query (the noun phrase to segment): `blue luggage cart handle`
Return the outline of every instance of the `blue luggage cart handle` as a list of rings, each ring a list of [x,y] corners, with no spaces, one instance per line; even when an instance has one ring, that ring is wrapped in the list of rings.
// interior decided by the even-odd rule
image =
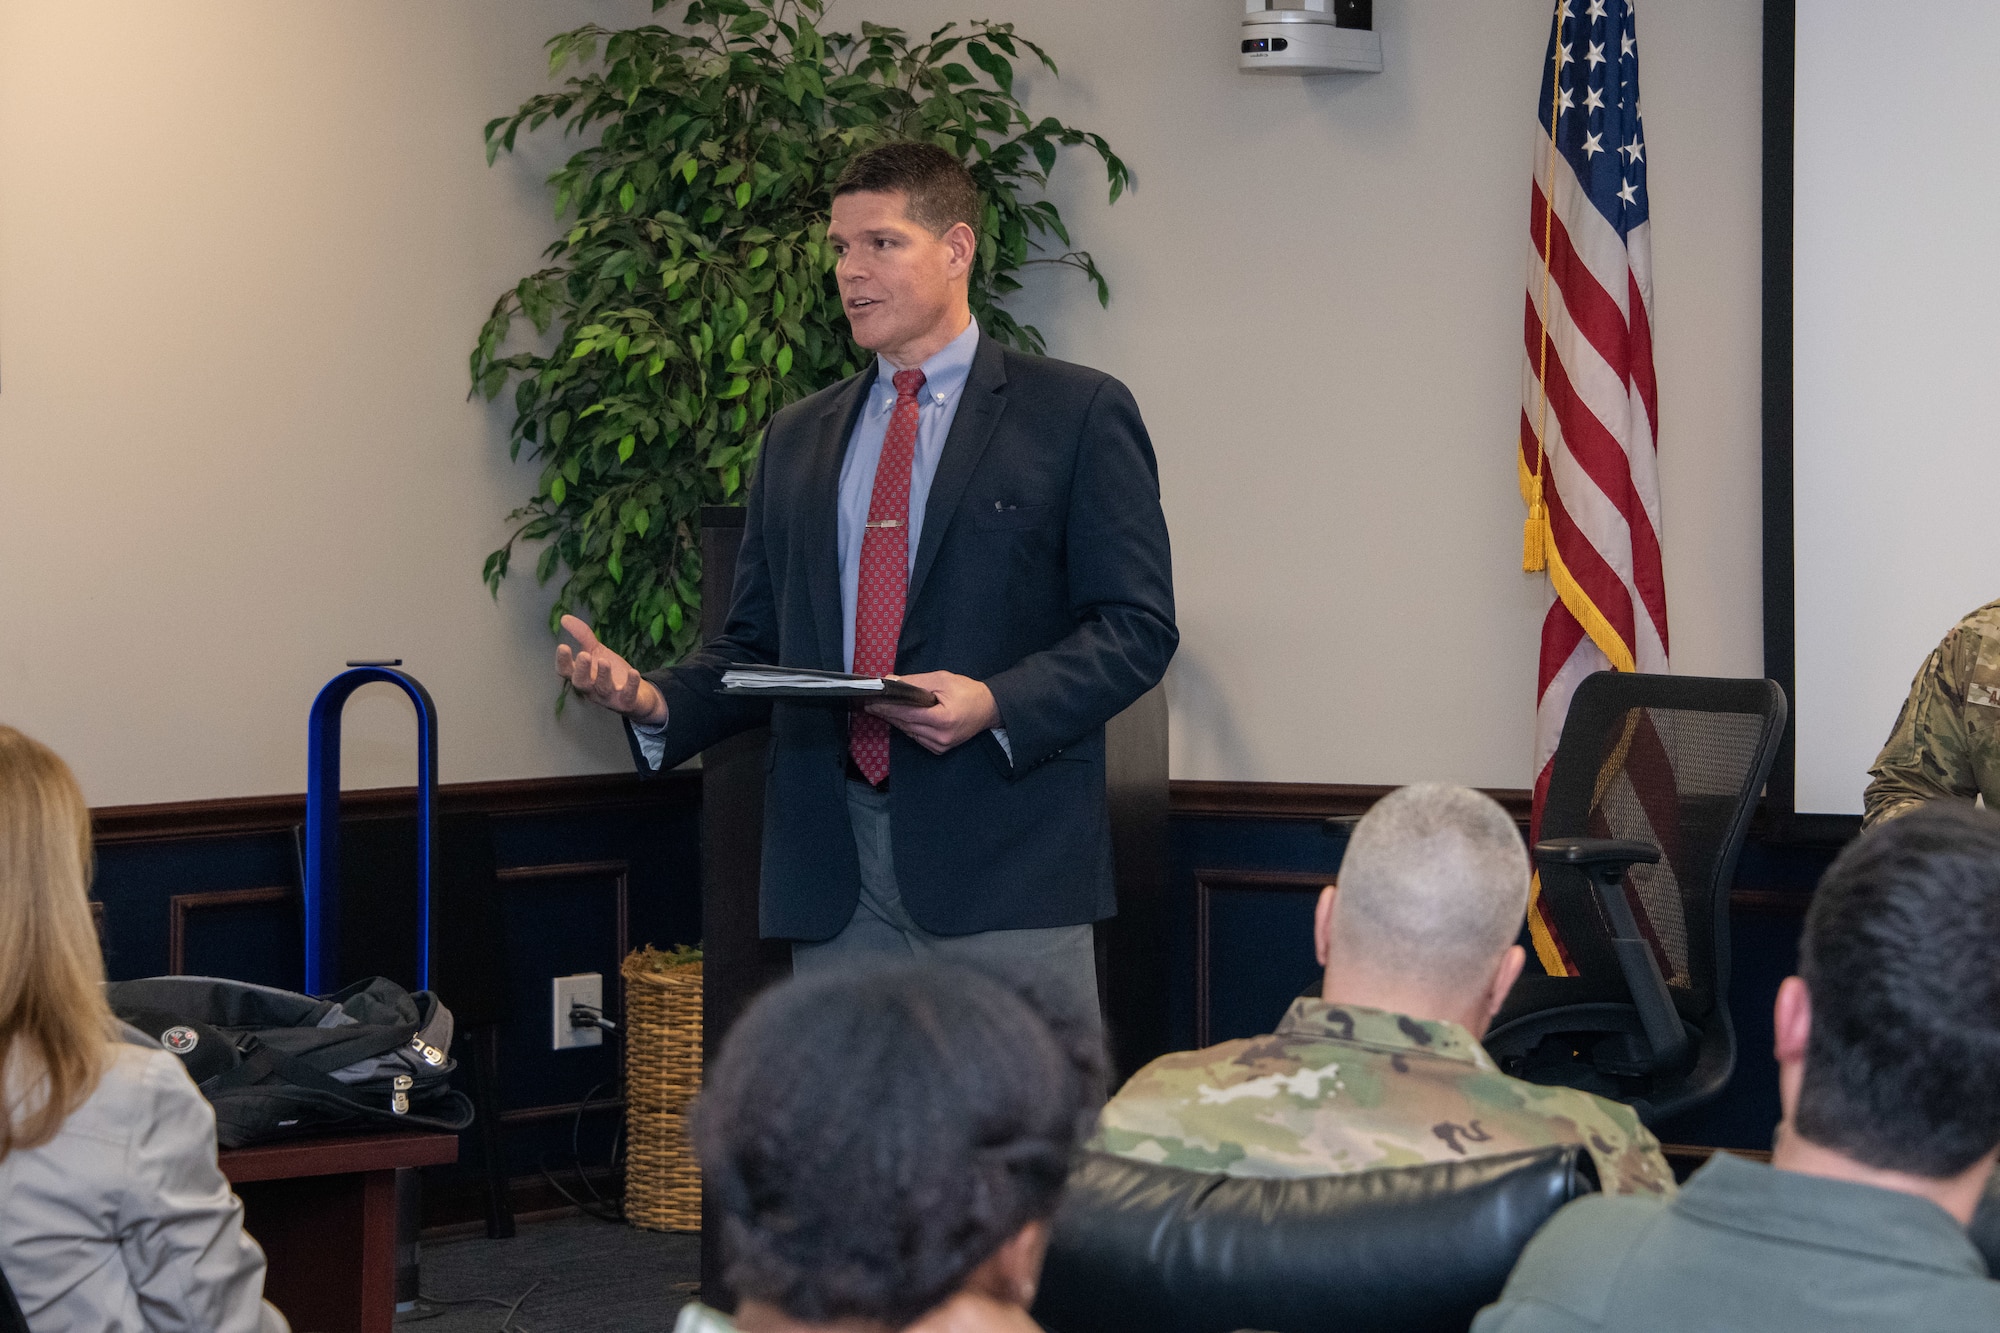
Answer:
[[[340,805],[341,720],[345,705],[355,690],[368,683],[387,682],[402,688],[416,710],[418,728],[417,837],[418,920],[416,990],[430,990],[432,878],[435,847],[438,727],[435,704],[424,686],[411,675],[386,665],[357,666],[334,677],[321,689],[310,709],[303,900],[305,993],[319,996],[336,988],[339,971],[340,935]]]

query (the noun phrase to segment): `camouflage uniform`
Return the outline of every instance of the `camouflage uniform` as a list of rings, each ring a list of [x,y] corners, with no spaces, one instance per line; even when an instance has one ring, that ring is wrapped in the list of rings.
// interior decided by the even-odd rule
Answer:
[[[1196,1170],[1269,1177],[1311,1176],[1509,1153],[1562,1142],[1587,1146],[1607,1193],[1672,1194],[1674,1180],[1655,1140],[1629,1108],[1574,1089],[1538,1086],[1504,1075],[1464,1028],[1450,1024],[1303,997],[1296,1000],[1274,1034],[1161,1057],[1138,1072],[1107,1104],[1090,1147],[1123,1156]]]
[[[1872,780],[1864,793],[1866,826],[1903,813],[1930,799],[1953,798],[1968,801],[1982,794],[1988,808],[2000,808],[2000,600],[1971,612],[1947,634],[1919,671],[1889,739],[1870,770]]]

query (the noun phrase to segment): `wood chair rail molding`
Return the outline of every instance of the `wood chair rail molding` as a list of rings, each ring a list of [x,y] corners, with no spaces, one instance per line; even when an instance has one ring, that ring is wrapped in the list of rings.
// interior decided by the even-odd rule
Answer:
[[[1317,820],[1361,815],[1397,787],[1393,784],[1341,784],[1175,780],[1170,783],[1170,803],[1173,814],[1213,818]],[[1482,789],[1520,823],[1528,819],[1531,793],[1526,789]]]
[[[699,800],[699,770],[677,770],[653,779],[622,773],[447,784],[438,787],[440,813],[475,812],[504,816],[553,813],[621,806],[681,806]],[[92,811],[94,839],[99,846],[284,832],[304,821],[305,799],[303,792],[183,802],[99,807]],[[415,787],[357,789],[342,793],[341,810],[346,817],[384,817],[410,813],[414,809]]]

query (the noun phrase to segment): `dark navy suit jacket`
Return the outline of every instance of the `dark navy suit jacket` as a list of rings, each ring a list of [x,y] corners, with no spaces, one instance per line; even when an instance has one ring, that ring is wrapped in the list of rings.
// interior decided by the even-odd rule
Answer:
[[[950,671],[986,682],[996,699],[1013,757],[987,732],[940,756],[893,730],[889,787],[897,887],[914,922],[934,934],[1084,924],[1115,911],[1105,777],[1105,724],[1159,681],[1177,645],[1168,541],[1152,448],[1130,391],[1102,372],[1014,352],[982,336],[931,486],[907,597],[896,672]],[[677,667],[649,675],[669,704],[663,771],[734,733],[770,722],[760,913],[764,936],[817,941],[838,934],[854,912],[861,881],[846,799],[847,712],[836,706],[722,696],[719,675],[732,664],[751,661],[840,671],[844,630],[837,551],[837,486],[846,447],[876,371],[873,367],[779,412],[768,427],[752,488],[726,630]]]

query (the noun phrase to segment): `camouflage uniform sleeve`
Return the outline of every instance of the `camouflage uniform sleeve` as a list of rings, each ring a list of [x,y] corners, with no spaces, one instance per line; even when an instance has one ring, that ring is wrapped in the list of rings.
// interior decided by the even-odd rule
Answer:
[[[1871,779],[1864,796],[1864,828],[1904,813],[1927,801],[1943,798],[1970,800],[1980,791],[1971,761],[1971,746],[1964,714],[1966,671],[1978,654],[1979,634],[1961,625],[1948,635],[1919,670],[1892,732],[1870,771]]]
[[[1670,1197],[1678,1191],[1673,1175],[1654,1135],[1643,1125],[1630,1107],[1575,1090],[1564,1089],[1574,1100],[1562,1110],[1580,1133],[1596,1167],[1602,1192],[1608,1195],[1649,1195]]]

